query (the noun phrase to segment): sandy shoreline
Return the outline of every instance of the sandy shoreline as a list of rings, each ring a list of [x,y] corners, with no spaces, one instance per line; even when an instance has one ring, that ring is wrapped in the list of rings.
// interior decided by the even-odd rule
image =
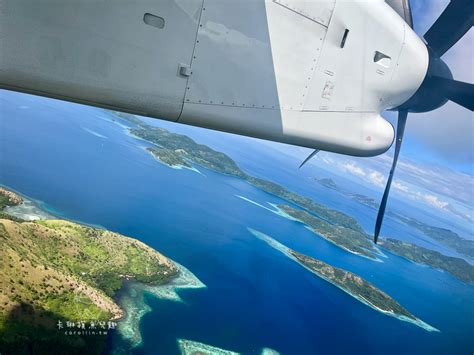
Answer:
[[[130,343],[132,348],[138,346],[142,343],[142,338],[140,332],[140,323],[141,319],[144,315],[152,310],[147,304],[144,297],[145,293],[150,294],[159,299],[168,300],[178,302],[184,302],[178,292],[179,290],[190,289],[197,289],[206,288],[206,285],[199,280],[193,273],[179,263],[173,262],[176,266],[178,270],[178,276],[172,279],[169,283],[162,285],[148,285],[131,281],[119,292],[118,303],[125,313],[124,317],[119,321],[117,327],[118,331],[124,339]]]
[[[122,288],[118,292],[118,300],[110,301],[106,308],[112,313],[113,317],[111,320],[118,322],[117,328],[121,335],[135,347],[141,343],[141,337],[139,327],[140,319],[147,313],[152,310],[146,303],[143,296],[146,293],[151,294],[160,299],[165,299],[178,302],[184,302],[177,291],[183,289],[206,288],[206,285],[199,280],[192,272],[180,264],[169,259],[178,268],[178,275],[168,283],[163,285],[149,285],[137,282],[132,279],[124,281]],[[22,198],[22,203],[15,206],[7,206],[3,211],[8,214],[26,221],[49,220],[62,219],[50,213],[46,212],[40,201],[36,201],[4,185],[0,185],[2,187],[13,192]],[[105,229],[104,227],[83,223],[79,221],[71,220],[72,222],[96,228]],[[89,292],[89,296],[97,299],[96,295]],[[81,286],[80,291],[85,292],[85,287]],[[109,297],[105,297],[106,302]]]
[[[13,192],[22,198],[23,202],[18,205],[14,206],[8,206],[2,211],[14,217],[19,218],[26,221],[32,221],[50,219],[58,219],[58,217],[50,213],[46,212],[44,207],[41,207],[41,201],[36,201],[9,187],[0,184],[0,186],[8,190]]]
[[[185,339],[177,339],[178,345],[180,349],[182,355],[194,355],[198,354],[203,355],[239,355],[240,353],[228,350],[223,349],[213,346],[199,342]],[[280,355],[280,353],[270,348],[264,347],[266,348],[262,348],[260,354],[263,355]]]
[[[411,323],[424,329],[430,332],[439,332],[439,330],[423,321],[415,317],[414,319],[401,315],[381,309],[374,305],[369,301],[364,298],[354,294],[345,289],[339,285],[336,284],[329,279],[323,275],[309,268],[301,263],[290,253],[290,249],[272,238],[258,231],[248,228],[249,232],[255,236],[268,244],[275,249],[281,252],[289,258],[296,262],[303,267],[317,276],[321,278],[335,286],[344,292],[348,294],[362,303],[382,313],[400,320]]]
[[[181,170],[185,169],[190,170],[197,173],[202,174],[198,169],[193,166],[190,167],[178,164],[179,165],[170,165],[164,162],[156,156],[146,149],[149,147],[143,147],[146,152],[151,155],[154,159],[154,160],[167,167],[173,169],[177,170]],[[138,138],[140,138],[134,135],[133,136],[133,137]]]
[[[269,208],[257,202],[243,196],[239,195],[234,195],[237,197],[252,204],[262,208],[282,217],[292,221],[296,221],[303,224],[305,228],[325,240],[331,243],[337,247],[342,249],[352,254],[377,262],[384,262],[375,256],[371,257],[351,250],[343,246],[336,243],[330,239],[319,233],[315,231],[310,227],[305,224],[304,222],[299,219],[293,217],[280,208],[276,205],[268,202],[268,204],[274,208],[274,209]],[[377,251],[380,255],[385,257],[385,256],[377,247]]]

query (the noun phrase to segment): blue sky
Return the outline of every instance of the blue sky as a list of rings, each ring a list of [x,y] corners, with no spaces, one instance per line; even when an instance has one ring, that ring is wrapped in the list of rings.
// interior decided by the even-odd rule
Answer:
[[[397,170],[392,187],[390,204],[400,200],[409,201],[419,208],[440,216],[455,223],[466,224],[474,236],[474,137],[474,120],[473,113],[453,103],[449,102],[441,108],[432,112],[420,114],[410,114]],[[393,147],[386,154],[372,158],[357,158],[322,152],[303,169],[322,168],[369,188],[381,197],[392,161]],[[474,35],[472,30],[442,57],[450,67],[455,79],[473,83],[473,61]],[[426,32],[448,4],[449,0],[411,0],[415,31],[421,36]],[[264,141],[255,141],[266,148],[294,159],[296,170],[298,165],[312,150]],[[396,126],[396,113],[388,112],[383,115]],[[249,138],[232,138],[233,144],[237,141],[244,145]]]
[[[449,101],[446,105],[435,111],[427,113],[410,115],[407,126],[406,141],[403,148],[403,154],[408,157],[426,162],[443,165],[474,176],[474,117],[473,113]],[[474,59],[473,55],[474,45],[474,33],[472,29],[452,48],[442,57],[450,68],[456,80],[472,83],[474,75]],[[412,11],[415,31],[421,36],[426,32],[448,4],[450,0],[411,0]]]
[[[473,113],[453,103],[449,103],[438,110],[424,114],[410,114],[398,167],[392,187],[391,199],[388,207],[397,200],[409,201],[422,210],[441,215],[445,219],[468,226],[474,239],[474,179],[474,120]],[[321,168],[371,189],[375,196],[382,196],[383,191],[392,160],[393,148],[384,154],[373,158],[355,158],[325,152],[321,152],[302,169],[301,177],[311,175],[315,168]],[[286,156],[287,168],[296,171],[298,166],[310,153],[309,149],[243,137],[160,121],[155,121],[157,125],[166,126],[172,130],[188,134],[200,142],[225,151],[226,144],[240,149],[251,151],[255,159],[261,159],[273,156],[277,162],[281,156]],[[473,61],[474,35],[472,30],[443,57],[450,67],[455,78],[462,81],[473,82]],[[447,5],[448,0],[411,0],[415,29],[422,36]],[[385,116],[395,124],[396,113],[389,112]]]

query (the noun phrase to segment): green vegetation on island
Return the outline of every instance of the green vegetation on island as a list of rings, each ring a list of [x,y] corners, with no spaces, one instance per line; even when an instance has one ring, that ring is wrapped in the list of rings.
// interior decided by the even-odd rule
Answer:
[[[247,175],[246,176],[246,180],[256,187],[266,192],[274,195],[297,205],[320,219],[327,221],[329,223],[343,227],[347,229],[350,229],[356,232],[363,233],[363,229],[354,218],[336,210],[331,209],[321,204],[317,203],[308,197],[302,196],[288,190],[280,185],[264,179],[257,178]]]
[[[148,141],[154,144],[158,147],[155,151],[165,149],[169,160],[177,161],[188,160],[220,173],[244,177],[245,175],[240,169],[235,162],[224,153],[218,152],[205,145],[199,144],[187,136],[173,133],[161,128],[147,125],[141,123],[140,127],[130,129],[130,133],[140,138]]]
[[[282,186],[270,181],[249,175],[240,169],[233,159],[225,154],[214,150],[206,145],[199,144],[187,136],[173,133],[161,128],[147,125],[142,122],[136,128],[130,129],[131,134],[155,144],[158,148],[152,148],[146,149],[162,162],[171,166],[176,165],[184,165],[184,162],[191,161],[204,167],[215,171],[224,174],[232,175],[245,180],[254,186],[266,192],[293,203],[325,220],[359,232],[363,232],[362,228],[355,219],[338,211],[326,207],[318,203],[307,197],[301,196],[288,190]],[[134,119],[129,121],[136,124]]]
[[[2,209],[8,206],[15,206],[20,204],[24,202],[23,201],[22,197],[15,193],[11,191],[4,188],[0,187],[0,210],[4,210]]]
[[[277,207],[287,214],[303,223],[312,231],[317,235],[333,243],[337,246],[353,253],[373,259],[377,259],[376,257],[377,251],[372,243],[366,234],[337,224],[332,224],[318,218],[303,210],[294,208],[287,205],[278,205]]]
[[[291,217],[296,219],[303,223],[312,231],[317,235],[322,237],[347,251],[365,256],[369,258],[376,259],[377,251],[373,244],[366,233],[360,233],[337,225],[333,225],[321,220],[306,212],[286,205],[278,205],[277,207]],[[384,238],[379,243],[380,247],[409,260],[448,272],[462,281],[469,283],[474,284],[474,266],[461,258],[449,256],[440,253],[417,245],[389,238]]]
[[[438,330],[421,321],[403,307],[390,296],[361,277],[349,271],[339,268],[333,266],[316,259],[290,249],[289,253],[300,263],[318,276],[326,280],[367,305],[381,312],[395,317],[401,320],[409,321],[429,331],[436,331]]]
[[[343,269],[335,267],[312,257],[303,254],[289,248],[267,235],[252,229],[248,229],[252,234],[258,238],[264,241],[272,247],[298,263],[319,277],[329,282],[345,292],[359,301],[387,315],[393,316],[400,320],[407,321],[419,326],[428,331],[439,331],[417,318],[403,307],[390,296],[367,281],[358,275]]]
[[[361,194],[353,193],[346,190],[337,185],[331,178],[323,178],[319,179],[315,178],[315,182],[316,181],[323,186],[338,192],[350,198],[359,203],[370,207],[375,209],[379,209],[379,203],[374,199]]]
[[[44,353],[48,351],[57,351],[73,353],[83,353],[87,350],[100,353],[106,338],[102,335],[80,335],[68,336],[64,334],[67,322],[76,324],[75,331],[82,329],[76,326],[83,322],[99,324],[117,320],[123,316],[123,311],[112,298],[124,279],[132,279],[143,283],[158,284],[166,283],[176,275],[178,269],[170,260],[140,241],[105,230],[93,228],[62,220],[49,220],[29,222],[19,222],[11,218],[6,219],[2,218],[0,222],[0,236],[2,247],[0,253],[0,353]],[[3,205],[20,204],[21,200],[5,203],[4,196],[11,197],[12,192],[4,189],[0,194],[0,199]]]
[[[426,235],[432,239],[437,241],[446,246],[469,258],[474,259],[474,241],[462,238],[456,233],[448,229],[428,225],[414,218],[403,216],[396,213],[396,217],[401,221],[410,226],[419,230]]]
[[[322,278],[339,287],[348,293],[361,299],[373,307],[383,312],[390,313],[397,315],[401,315],[411,319],[416,320],[414,316],[401,306],[388,295],[374,286],[364,279],[353,273],[330,265],[314,258],[305,255],[290,249],[289,253],[296,258],[296,260]]]
[[[161,148],[163,149],[150,148],[146,148],[147,151],[151,153],[154,157],[164,164],[165,164],[171,167],[182,167],[191,168],[192,166],[186,161],[185,156],[186,155],[185,151],[179,150],[174,151],[172,150]]]
[[[474,241],[462,238],[456,233],[451,230],[444,228],[429,225],[414,218],[405,216],[391,211],[386,212],[390,217],[395,218],[411,227],[415,228],[430,238],[473,260],[474,258]],[[353,199],[355,201],[372,208],[378,209],[379,205],[375,200],[364,195],[351,193],[338,186],[331,178],[323,178],[321,179],[315,179],[317,182],[326,187],[334,190]]]
[[[284,212],[291,217],[299,220],[315,233],[345,250],[378,261],[377,255],[380,255],[372,242],[372,237],[368,235],[356,220],[352,217],[318,203],[309,198],[290,191],[280,185],[265,179],[254,177],[242,171],[230,157],[205,145],[197,143],[187,136],[170,132],[165,129],[148,125],[133,115],[121,114],[120,117],[135,125],[130,131],[134,135],[155,144],[157,148],[149,148],[149,152],[162,161],[167,161],[168,165],[177,164],[184,165],[183,162],[195,163],[220,173],[227,174],[243,179],[257,188],[294,204],[297,208],[286,205],[277,206]],[[422,248],[414,248],[413,254],[403,253],[407,259],[433,267],[445,270],[464,281],[467,279],[458,277],[465,272],[469,273],[470,264],[464,263],[458,258],[453,258],[440,254],[432,254],[433,258],[422,257],[427,255]],[[437,240],[449,243],[460,252],[470,256],[473,243],[461,238],[455,233],[451,231],[429,226],[411,218],[412,226],[427,233]],[[373,208],[378,208],[378,203],[373,199],[360,194],[354,194],[339,187],[332,179],[316,179],[320,184],[348,196],[358,202]],[[444,262],[452,266],[443,268],[438,265]],[[388,212],[391,216],[398,217],[398,215]],[[452,242],[447,242],[450,237],[454,237]],[[406,223],[411,221],[400,219]],[[162,149],[164,153],[157,153]]]
[[[391,252],[407,259],[411,261],[426,265],[443,270],[463,281],[474,285],[474,266],[463,259],[444,255],[438,252],[413,244],[390,238],[387,238],[380,241],[380,245]]]
[[[129,122],[130,123],[137,125],[143,124],[143,121],[142,121],[137,117],[133,114],[125,113],[126,112],[114,111],[104,110],[107,114],[110,113],[114,114],[116,116]],[[115,121],[115,119],[112,120]]]
[[[21,222],[22,220],[8,214],[3,211],[6,207],[16,206],[21,204],[23,201],[22,197],[12,191],[8,190],[4,188],[0,187],[0,219],[9,219],[14,221]]]

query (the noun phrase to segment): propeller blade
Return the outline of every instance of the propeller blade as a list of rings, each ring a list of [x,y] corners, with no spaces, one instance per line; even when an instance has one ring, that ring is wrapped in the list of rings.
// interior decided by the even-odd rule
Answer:
[[[433,77],[432,80],[444,91],[445,97],[458,104],[474,112],[474,84],[471,84],[450,79],[443,78],[439,77]]]
[[[379,209],[376,221],[374,236],[374,243],[377,243],[383,220],[387,202],[393,177],[398,159],[399,154],[402,142],[407,119],[408,111],[399,111],[397,126],[396,143],[393,161],[381,203]]]
[[[464,36],[464,34],[474,25],[474,1],[470,0],[451,0],[446,8],[431,27],[424,35],[428,45],[437,57],[440,57]]]
[[[320,150],[317,149],[315,150],[303,161],[299,167],[299,170],[304,165],[320,151]]]

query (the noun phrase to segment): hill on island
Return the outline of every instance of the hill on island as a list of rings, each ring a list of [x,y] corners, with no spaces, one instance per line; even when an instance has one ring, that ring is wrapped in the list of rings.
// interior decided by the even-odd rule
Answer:
[[[114,113],[119,117],[134,125],[129,130],[132,135],[152,143],[155,147],[148,147],[147,151],[159,162],[170,167],[185,167],[189,168],[196,164],[222,174],[230,175],[244,180],[256,188],[285,200],[289,204],[281,204],[277,206],[284,217],[299,221],[304,224],[317,236],[323,238],[348,252],[353,253],[374,260],[380,260],[381,253],[372,242],[372,237],[368,235],[356,219],[340,211],[328,207],[310,198],[291,191],[283,186],[269,180],[252,176],[242,170],[234,160],[223,152],[216,151],[210,147],[195,141],[186,135],[174,133],[162,128],[149,125],[132,115],[120,113]],[[393,253],[415,262],[446,271],[464,282],[474,284],[474,266],[465,260],[455,257],[451,257],[429,249],[410,243],[393,241],[384,237],[385,241],[380,243],[383,248]],[[472,256],[473,242],[462,238],[452,231],[427,225],[414,219],[403,218],[388,211],[389,215],[397,217],[400,221],[418,229],[431,238],[440,241],[467,256]],[[325,187],[333,189],[364,205],[374,208],[378,208],[378,202],[366,196],[359,194],[355,194],[340,187],[332,179],[315,179]]]
[[[0,254],[0,353],[41,353],[58,351],[72,353],[84,353],[85,350],[100,353],[104,346],[106,338],[104,334],[77,336],[66,336],[64,332],[68,330],[86,330],[92,323],[97,331],[102,324],[104,332],[115,327],[115,321],[123,316],[123,312],[113,299],[115,293],[121,286],[124,279],[132,279],[146,283],[162,284],[167,282],[176,275],[178,271],[175,265],[166,257],[139,241],[110,231],[89,227],[63,220],[54,220],[22,222],[3,213],[0,220],[0,237],[2,246]],[[8,196],[0,190],[3,206],[22,203],[21,198],[10,201],[13,195]]]

